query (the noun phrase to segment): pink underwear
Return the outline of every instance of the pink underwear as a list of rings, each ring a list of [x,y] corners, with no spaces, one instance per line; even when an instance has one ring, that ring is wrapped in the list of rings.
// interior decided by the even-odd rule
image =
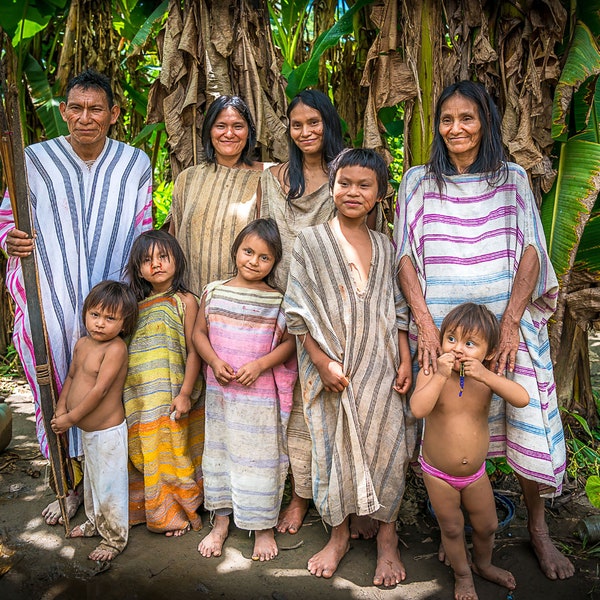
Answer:
[[[458,491],[460,491],[483,476],[485,473],[485,460],[477,472],[469,476],[453,476],[437,469],[427,463],[420,454],[418,460],[421,466],[422,471],[447,483]]]

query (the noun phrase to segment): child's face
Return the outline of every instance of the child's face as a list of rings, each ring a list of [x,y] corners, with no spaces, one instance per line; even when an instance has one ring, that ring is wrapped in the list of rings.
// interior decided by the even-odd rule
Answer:
[[[175,273],[175,264],[169,252],[155,245],[151,252],[144,259],[140,267],[140,276],[152,286],[154,292],[159,293],[165,292],[171,287]]]
[[[333,197],[338,213],[349,219],[364,219],[378,201],[378,185],[376,176],[374,171],[365,167],[357,166],[342,167],[337,171],[333,188]]]
[[[122,332],[124,324],[124,318],[120,309],[115,312],[109,311],[104,307],[99,306],[89,308],[85,315],[85,326],[89,337],[98,342],[107,342],[115,338]]]
[[[461,327],[453,329],[449,328],[444,333],[442,341],[442,353],[452,352],[456,355],[456,360],[453,369],[459,372],[461,359],[468,358],[474,358],[483,363],[487,359],[491,358],[488,354],[488,345],[487,341],[482,334],[478,331],[471,332],[466,336]]]
[[[272,270],[275,260],[274,256],[268,244],[255,234],[250,234],[245,236],[236,253],[236,266],[239,277],[249,282],[254,282],[264,280]]]

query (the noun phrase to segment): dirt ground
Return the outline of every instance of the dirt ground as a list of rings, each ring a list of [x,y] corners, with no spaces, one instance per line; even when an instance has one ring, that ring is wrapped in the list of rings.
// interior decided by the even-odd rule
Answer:
[[[45,462],[39,453],[35,436],[31,397],[23,381],[6,399],[13,412],[13,441],[0,456],[0,600],[103,599],[160,599],[164,598],[309,600],[313,598],[448,600],[452,599],[453,581],[451,570],[438,561],[436,553],[439,535],[435,522],[427,510],[421,483],[411,478],[399,523],[400,546],[407,573],[406,581],[393,589],[376,588],[371,582],[375,566],[375,541],[356,541],[331,580],[316,579],[306,569],[307,560],[326,543],[328,535],[313,508],[309,513],[303,528],[295,535],[276,535],[281,552],[275,560],[265,563],[254,562],[250,559],[253,543],[246,533],[234,529],[226,543],[222,557],[205,559],[197,551],[198,542],[209,532],[208,516],[204,515],[205,527],[178,539],[151,533],[143,526],[132,528],[128,548],[107,569],[86,558],[98,539],[64,539],[64,528],[46,526],[40,513],[53,498],[45,480]],[[524,509],[512,477],[506,479],[495,486],[516,504],[516,515],[509,527],[498,534],[494,557],[496,564],[513,572],[518,584],[514,600],[591,600],[600,598],[599,549],[585,548],[574,534],[579,518],[596,513],[581,491],[574,491],[547,509],[552,537],[571,556],[577,572],[571,580],[554,582],[543,577],[528,544]],[[508,597],[505,589],[475,577],[480,600],[499,600]],[[72,522],[76,525],[85,519],[81,509]]]

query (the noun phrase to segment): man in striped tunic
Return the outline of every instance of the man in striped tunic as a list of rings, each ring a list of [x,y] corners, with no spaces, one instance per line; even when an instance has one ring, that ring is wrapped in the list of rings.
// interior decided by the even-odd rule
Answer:
[[[90,70],[73,78],[67,85],[66,100],[59,105],[70,134],[29,146],[25,151],[33,224],[36,233],[35,246],[41,296],[54,370],[59,391],[68,372],[74,346],[84,332],[81,313],[84,299],[95,284],[106,279],[120,279],[134,238],[152,225],[151,165],[148,156],[140,150],[107,137],[110,126],[116,123],[121,110],[114,102],[110,82],[106,76]],[[48,458],[48,445],[41,414],[32,343],[20,259],[32,253],[35,243],[25,232],[16,229],[9,198],[7,193],[0,207],[0,246],[9,256],[6,282],[15,303],[14,345],[19,355],[34,397],[37,435],[42,453]],[[79,430],[72,428],[69,433],[69,454],[74,458],[83,455]],[[61,520],[58,504],[54,502],[43,511],[47,524],[56,524]],[[69,517],[75,513],[82,500],[82,495],[71,489],[67,501]]]

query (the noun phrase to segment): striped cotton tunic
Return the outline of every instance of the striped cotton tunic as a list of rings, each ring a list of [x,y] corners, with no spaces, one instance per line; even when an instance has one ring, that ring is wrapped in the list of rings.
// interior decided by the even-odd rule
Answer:
[[[190,291],[200,296],[205,286],[210,282],[223,279],[233,274],[234,265],[230,256],[230,250],[237,234],[256,216],[256,194],[262,171],[243,168],[230,168],[222,165],[203,164],[183,170],[177,178],[174,186],[171,210],[171,222],[174,235],[180,244],[189,264],[186,278]]]
[[[438,327],[446,314],[454,307],[465,302],[485,304],[500,320],[507,305],[521,257],[528,246],[534,247],[538,255],[540,272],[532,297],[520,322],[520,342],[513,379],[528,390],[531,399],[528,407],[515,409],[494,395],[490,411],[490,456],[506,455],[508,463],[521,475],[540,484],[540,492],[545,495],[560,493],[566,460],[563,430],[557,405],[546,323],[555,310],[558,288],[556,277],[548,257],[538,212],[524,169],[513,163],[508,163],[508,180],[492,188],[482,174],[462,174],[445,178],[445,188],[441,196],[433,179],[422,166],[412,168],[404,176],[399,191],[394,235],[399,259],[406,255],[413,261],[429,311]],[[417,331],[413,321],[410,328],[411,350],[416,351]]]
[[[244,386],[234,380],[225,386],[218,384],[210,367],[205,367],[206,383],[206,427],[203,463],[205,494],[205,509],[233,508],[234,523],[243,530],[268,530],[276,525],[288,468],[285,439],[285,433],[292,403],[292,392],[297,376],[296,357],[286,363],[264,371],[251,386]],[[285,319],[281,307],[282,295],[275,291],[266,291],[223,285],[223,281],[208,284],[205,295],[205,312],[210,343],[217,355],[236,371],[245,364],[269,354],[280,342],[285,328]]]
[[[200,382],[198,380],[191,396],[192,404],[190,411],[176,420],[170,420],[170,408],[172,401],[179,393],[184,379],[187,353],[184,329],[185,305],[179,295],[166,293],[150,296],[139,303],[139,319],[129,346],[129,364],[123,395],[128,430],[129,470],[129,519],[131,525],[145,523],[150,531],[164,532],[184,529],[189,524],[194,530],[201,529],[201,520],[196,511],[202,502],[202,450],[204,438],[204,405],[200,397]]]
[[[82,315],[83,302],[92,286],[106,279],[120,279],[134,239],[152,226],[151,164],[146,154],[126,144],[109,139],[95,162],[89,168],[74,151],[64,136],[26,147],[26,162],[34,229],[36,233],[35,245],[42,302],[58,387],[59,391],[68,371],[75,343],[84,333]],[[43,455],[48,456],[48,447],[39,404],[39,398],[20,259],[9,258],[7,270],[7,286],[15,302],[15,321],[13,339],[34,396],[37,435]],[[0,245],[6,250],[6,235],[15,227],[9,199],[6,195],[0,207]],[[81,456],[82,450],[78,429],[70,428],[70,456]]]
[[[342,393],[325,391],[319,373],[302,345],[298,345],[300,379],[304,403],[304,410],[312,442],[312,468],[313,498],[317,509],[326,523],[337,527],[349,514],[368,515],[384,522],[392,522],[396,519],[404,489],[405,473],[415,442],[414,422],[405,399],[393,390],[399,361],[398,330],[407,328],[407,309],[396,282],[392,244],[385,235],[371,231],[372,257],[368,279],[363,290],[358,292],[347,260],[328,223],[303,230],[298,236],[294,246],[284,306],[289,331],[295,335],[310,334],[325,354],[341,364],[350,382]]]

